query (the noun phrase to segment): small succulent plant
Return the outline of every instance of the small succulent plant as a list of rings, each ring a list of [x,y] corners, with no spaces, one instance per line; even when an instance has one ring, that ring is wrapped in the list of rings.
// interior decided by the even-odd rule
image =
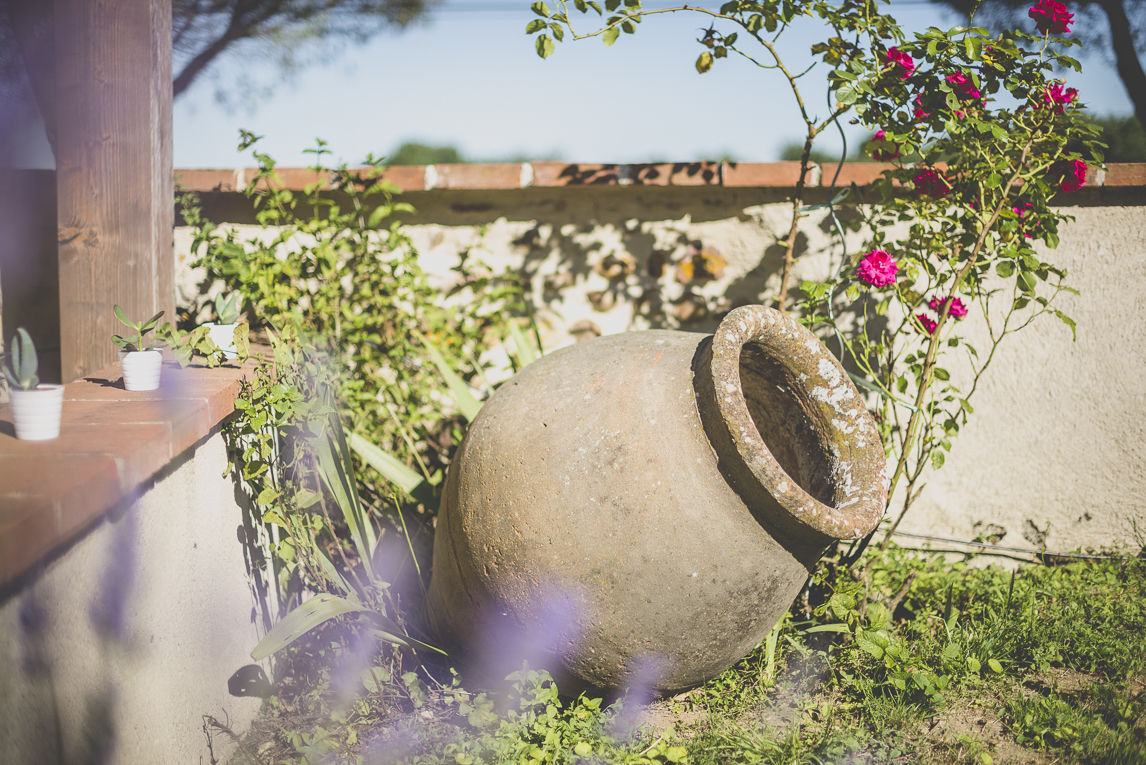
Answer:
[[[113,335],[112,340],[115,345],[123,351],[132,352],[143,350],[152,350],[158,347],[158,344],[153,344],[143,347],[143,336],[157,327],[159,319],[166,313],[162,310],[145,322],[137,323],[129,320],[120,306],[114,305],[114,312],[118,320],[125,325],[135,330],[135,334],[126,336]]]
[[[221,294],[216,297],[214,303],[219,324],[226,325],[236,323],[241,313],[242,300],[242,296],[233,292],[230,296],[225,296]]]
[[[38,368],[38,358],[32,339],[24,328],[20,327],[16,329],[18,337],[14,337],[11,344],[11,349],[2,368],[3,374],[11,388],[26,390],[34,390],[39,384],[39,379],[36,373]]]

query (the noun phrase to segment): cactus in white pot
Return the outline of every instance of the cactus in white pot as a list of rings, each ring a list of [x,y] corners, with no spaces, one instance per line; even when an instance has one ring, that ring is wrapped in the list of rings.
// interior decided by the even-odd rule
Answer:
[[[10,345],[11,349],[1,368],[9,388],[10,404],[17,438],[23,440],[50,440],[59,436],[64,388],[60,385],[39,383],[38,374],[38,358],[32,339],[25,329],[20,327]]]
[[[162,354],[158,344],[144,345],[144,336],[156,328],[160,319],[165,313],[161,311],[146,321],[137,323],[130,320],[119,306],[115,304],[114,312],[118,320],[126,326],[134,330],[136,334],[124,336],[113,335],[112,341],[120,349],[119,353],[125,388],[130,391],[145,391],[156,390],[159,386],[162,364]]]

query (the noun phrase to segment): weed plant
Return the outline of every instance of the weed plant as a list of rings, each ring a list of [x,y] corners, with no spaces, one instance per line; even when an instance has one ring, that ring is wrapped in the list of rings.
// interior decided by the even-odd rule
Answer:
[[[721,675],[693,691],[645,707],[626,699],[564,698],[546,672],[526,666],[495,690],[468,689],[443,661],[368,688],[359,684],[350,702],[329,668],[319,669],[289,702],[277,696],[267,706],[279,731],[243,744],[243,752],[263,746],[273,762],[546,763],[809,763],[860,762],[929,763],[1146,763],[1146,562],[1133,558],[1078,562],[1058,566],[1026,565],[1010,571],[969,557],[956,561],[891,545],[883,554],[869,553],[865,567],[846,568],[827,558],[772,638]],[[292,650],[305,654],[313,639]],[[312,757],[320,740],[322,757]]]

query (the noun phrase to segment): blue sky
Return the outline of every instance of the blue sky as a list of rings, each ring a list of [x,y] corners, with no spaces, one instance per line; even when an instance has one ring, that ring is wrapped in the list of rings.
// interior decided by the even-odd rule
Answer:
[[[365,46],[349,45],[326,63],[311,65],[288,77],[271,66],[242,61],[223,62],[214,73],[220,79],[249,71],[276,84],[271,94],[237,109],[220,104],[215,97],[216,83],[205,76],[174,105],[176,167],[229,167],[251,163],[235,151],[240,126],[266,137],[261,146],[283,165],[303,165],[316,136],[326,139],[337,157],[355,164],[369,152],[383,155],[405,140],[457,146],[468,159],[494,161],[513,156],[557,156],[568,161],[599,162],[682,161],[730,155],[741,161],[774,161],[785,143],[798,139],[802,130],[792,96],[774,72],[763,71],[742,60],[721,60],[708,74],[698,75],[693,64],[701,49],[695,41],[706,17],[685,12],[647,18],[635,36],[623,35],[608,49],[597,39],[562,43],[548,60],[539,59],[523,29],[533,16],[526,0],[449,0],[424,22],[399,34],[381,34]],[[1065,74],[1094,113],[1130,114],[1131,104],[1111,65],[1098,56],[1084,56],[1084,74]],[[909,0],[892,4],[894,16],[909,29],[954,25],[958,20],[930,3]],[[800,69],[812,62],[807,48],[823,34],[810,20],[787,33],[786,48]],[[814,69],[804,79],[807,100],[819,114],[826,112],[823,76]],[[838,137],[825,139],[824,148],[838,148]],[[848,140],[857,140],[865,131],[855,126]]]

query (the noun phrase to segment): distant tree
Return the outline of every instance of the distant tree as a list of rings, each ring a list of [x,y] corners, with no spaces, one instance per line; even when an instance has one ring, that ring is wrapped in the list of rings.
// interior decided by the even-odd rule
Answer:
[[[175,59],[179,62],[174,79],[174,94],[179,96],[220,56],[230,51],[253,50],[271,54],[287,67],[295,64],[301,50],[325,45],[329,48],[347,40],[360,43],[367,41],[384,29],[393,27],[402,28],[422,16],[436,0],[173,0],[173,40]]]
[[[1146,162],[1146,131],[1135,116],[1113,117],[1091,118],[1091,120],[1103,130],[1099,139],[1109,147],[1104,152],[1104,157],[1107,162]]]
[[[1121,80],[1128,93],[1140,124],[1146,125],[1146,74],[1138,54],[1146,52],[1146,0],[1067,0],[1066,5],[1076,16],[1068,34],[1083,40],[1088,45],[1112,56]],[[1027,17],[1029,9],[1035,4],[1034,0],[932,0],[938,4],[945,5],[969,17],[973,12],[975,24],[988,27],[995,31],[1020,26],[1033,30],[1034,22]],[[1087,101],[1083,92],[1081,101]]]
[[[458,164],[467,162],[454,146],[432,146],[416,142],[404,142],[386,158],[386,164],[393,166],[406,165]]]
[[[299,65],[302,54],[332,54],[346,41],[363,43],[386,28],[403,28],[423,15],[437,0],[172,0],[173,23],[174,95],[178,97],[224,56],[272,58],[287,69]],[[50,84],[53,78],[54,47],[51,0],[0,0],[0,109],[7,103],[33,97],[43,115],[54,150],[54,119]],[[236,77],[224,88],[243,93],[250,90],[250,77]]]

